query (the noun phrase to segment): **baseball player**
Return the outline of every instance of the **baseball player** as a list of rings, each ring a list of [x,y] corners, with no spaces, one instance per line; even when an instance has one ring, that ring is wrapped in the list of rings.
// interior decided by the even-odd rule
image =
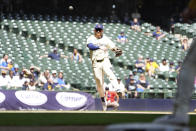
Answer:
[[[104,74],[106,74],[108,78],[111,82],[114,87],[118,84],[117,79],[112,70],[112,66],[111,64],[108,55],[109,57],[108,51],[111,50],[115,52],[116,56],[116,57],[121,55],[122,54],[122,50],[115,46],[115,45],[107,36],[103,35],[103,26],[100,24],[96,24],[95,28],[94,29],[94,35],[91,35],[87,40],[87,46],[90,50],[90,56],[92,63],[93,72],[94,76],[96,82],[97,90],[101,99],[104,112],[107,108],[107,107],[104,96],[104,86],[103,88],[104,80]]]

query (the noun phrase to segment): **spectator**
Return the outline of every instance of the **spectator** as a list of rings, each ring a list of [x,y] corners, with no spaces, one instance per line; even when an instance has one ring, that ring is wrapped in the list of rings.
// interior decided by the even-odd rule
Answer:
[[[110,19],[113,21],[115,21],[119,19],[117,15],[116,14],[115,10],[112,10],[111,12]]]
[[[112,83],[107,84],[109,85],[105,85],[105,87],[108,87],[110,91],[116,91],[117,90],[112,84]]]
[[[129,24],[130,17],[129,16],[128,12],[126,12],[124,16],[124,23]]]
[[[141,23],[139,23],[137,18],[134,18],[132,22],[131,23],[131,27],[129,27],[133,30],[137,31],[141,31],[140,24]]]
[[[189,46],[188,39],[187,37],[182,37],[181,41],[182,49],[184,49],[185,52],[188,48],[189,50]]]
[[[63,58],[68,58],[68,57],[64,55],[58,54],[57,49],[58,48],[54,48],[53,52],[50,53],[39,57],[42,58],[48,57],[55,60],[60,60],[61,56]]]
[[[150,62],[150,58],[146,58],[145,61],[145,65],[146,65]]]
[[[29,88],[28,81],[25,81],[22,87],[22,90],[29,90]]]
[[[169,78],[169,72],[170,68],[169,70],[169,64],[168,64],[166,59],[163,59],[159,66],[159,76],[161,76],[167,80],[168,82]]]
[[[163,59],[162,62],[163,63],[160,63],[159,67],[159,71],[162,72],[169,72],[169,65],[166,60],[167,59]]]
[[[7,87],[8,86],[9,78],[6,74],[6,72],[7,71],[3,70],[1,72],[2,75],[0,75],[0,86],[6,86]]]
[[[133,69],[133,77],[135,81],[138,81],[139,79],[139,77],[137,73],[137,69]]]
[[[22,72],[23,72],[23,76],[26,78],[31,79],[32,77],[30,70],[26,69],[23,69]]]
[[[169,70],[170,73],[175,72],[175,69],[174,64],[175,63],[171,62],[170,61]]]
[[[36,66],[31,66],[30,68],[30,72],[32,76],[32,79],[37,80],[38,80],[40,72],[40,68]]]
[[[149,62],[147,62],[146,67],[146,72],[148,72],[148,75],[154,77],[155,77],[156,71],[159,70],[159,67],[157,63],[152,59],[151,58]]]
[[[52,70],[52,74],[51,78],[55,86],[59,83],[58,82],[57,71],[56,70]]]
[[[9,79],[8,82],[8,88],[13,87],[15,87],[14,75],[13,71],[10,70],[9,72],[8,79]]]
[[[178,61],[178,64],[175,69],[177,70],[175,71],[179,74],[181,68],[182,62],[180,61]]]
[[[71,57],[71,60],[78,62],[82,62],[82,57],[78,51],[77,49],[74,49],[73,53]]]
[[[144,74],[140,74],[139,80],[136,82],[137,89],[136,87],[135,97],[141,97],[137,94],[142,92],[146,89],[150,89],[150,86],[147,80],[146,79],[145,75]]]
[[[63,74],[64,73],[60,72],[58,74],[58,80],[57,78],[58,82],[56,87],[60,88],[61,89],[70,89],[70,87],[67,83],[67,86],[63,78]]]
[[[19,76],[20,72],[19,74],[19,68],[18,64],[14,64],[14,66],[11,70],[13,71],[14,75],[15,76]]]
[[[152,36],[156,38],[158,40],[159,40],[164,37],[165,37],[165,35],[162,31],[161,33],[160,26],[158,26],[157,25],[156,30],[157,31],[153,32]]]
[[[145,69],[145,61],[143,60],[143,56],[139,55],[138,58],[139,59],[135,62],[135,66],[137,69],[138,74],[139,73],[143,73]]]
[[[36,90],[36,85],[35,87],[36,83],[33,79],[31,79],[28,86],[29,88],[29,90]]]
[[[134,98],[135,94],[134,96],[136,89],[136,83],[134,79],[132,78],[131,77],[130,82],[126,88],[127,90],[128,98]]]
[[[120,78],[117,78],[118,83],[117,88],[116,90],[118,95],[120,96],[118,97],[125,99],[126,88],[125,87]]]
[[[7,61],[8,59],[8,55],[6,54],[4,54],[2,59],[0,61],[0,68],[1,68],[3,72],[4,70],[6,74],[8,69],[9,70]]]
[[[133,73],[134,72],[130,71],[129,76],[126,80],[125,78],[125,84],[126,82],[125,87],[126,88],[128,88],[129,84],[131,79],[134,79]]]
[[[46,70],[42,73],[41,74],[39,78],[39,86],[44,86],[44,84],[46,84],[48,79],[50,79],[51,75],[50,77],[50,73],[49,70]]]
[[[117,42],[124,44],[128,42],[128,40],[124,33],[125,32],[121,32],[117,39]]]
[[[118,110],[119,104],[119,98],[118,94],[114,91],[109,91],[109,89],[110,88],[106,87],[105,92],[105,96],[107,103],[107,107],[112,107],[115,109],[113,110]]]
[[[126,80],[125,78],[125,84],[126,82],[125,87],[127,89],[130,83],[130,80],[133,79],[134,79],[135,82],[139,80],[139,77],[137,73],[137,69],[134,69],[132,73],[132,71],[130,71],[129,76]]]
[[[13,67],[13,64],[11,59],[8,59],[7,61],[8,65],[7,66],[9,69],[10,71]]]
[[[52,80],[53,79],[49,79],[48,78],[47,83],[44,84],[43,89],[44,90],[50,90],[48,91],[54,90],[55,86]]]
[[[174,33],[174,26],[175,22],[173,17],[171,17],[170,20],[169,24],[170,26],[170,31],[173,35]]]
[[[26,80],[28,83],[29,79],[26,79],[23,77],[23,72],[19,73],[19,76],[18,75],[14,76],[13,80],[14,79],[14,86],[15,88],[23,87],[23,85]],[[14,72],[13,72],[14,73]],[[14,75],[14,74],[13,75]]]

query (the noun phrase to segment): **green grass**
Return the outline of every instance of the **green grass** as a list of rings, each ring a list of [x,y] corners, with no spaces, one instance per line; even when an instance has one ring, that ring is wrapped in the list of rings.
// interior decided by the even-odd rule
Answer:
[[[119,123],[124,123],[147,122],[151,122],[156,118],[162,116],[159,114],[130,114],[122,113],[124,114],[118,113],[0,113],[0,126],[45,126],[50,125],[50,126],[54,125],[58,126],[63,125],[105,125]],[[190,126],[196,126],[196,115],[191,115],[191,119]]]

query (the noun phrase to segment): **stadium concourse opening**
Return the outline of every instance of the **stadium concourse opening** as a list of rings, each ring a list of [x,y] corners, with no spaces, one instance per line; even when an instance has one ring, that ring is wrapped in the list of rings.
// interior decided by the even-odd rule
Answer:
[[[1,12],[10,13],[16,13],[35,14],[51,14],[61,15],[84,16],[92,16],[96,17],[97,16],[106,17],[115,16],[123,22],[124,22],[126,16],[130,17],[131,18],[133,17],[135,13],[139,13],[142,21],[143,19],[145,22],[149,22],[155,25],[161,25],[164,29],[168,29],[171,16],[177,20],[180,19],[179,15],[184,9],[188,3],[188,1],[186,0],[181,0],[180,2],[177,0],[171,0],[173,1],[167,0],[163,1],[159,0],[152,0],[148,1],[142,0],[106,0],[108,1],[100,0],[92,0],[94,1],[88,0],[41,0],[43,1],[38,0],[30,1],[21,0],[17,0],[15,1],[11,1],[1,2]],[[159,13],[154,13],[157,12]]]
[[[98,125],[104,126],[110,124],[126,122],[150,122],[154,119],[164,114],[170,114],[173,108],[173,99],[175,96],[177,88],[177,76],[179,75],[183,60],[187,54],[195,35],[196,24],[194,23],[195,19],[184,18],[183,10],[189,8],[188,1],[168,0],[163,1],[157,0],[151,0],[147,1],[141,0],[93,0],[44,0],[40,1],[11,0],[7,1],[0,1],[0,66],[1,70],[0,81],[0,109],[1,110],[0,126],[42,126],[55,125],[59,126],[70,125]],[[123,54],[117,58],[111,50],[109,53],[109,58],[113,67],[112,70],[117,78],[118,88],[114,89],[107,77],[104,77],[104,86],[115,92],[120,99],[115,101],[119,103],[118,111],[110,111],[114,109],[109,106],[106,112],[103,112],[102,103],[96,89],[96,83],[94,79],[90,57],[90,53],[87,47],[87,38],[94,33],[96,23],[100,23],[102,28],[96,31],[104,30],[104,34],[114,42],[119,49],[122,49]],[[193,94],[189,112],[191,120],[189,125],[195,127],[196,90]],[[102,60],[97,60],[97,62],[102,62]],[[196,81],[192,84],[196,85]]]

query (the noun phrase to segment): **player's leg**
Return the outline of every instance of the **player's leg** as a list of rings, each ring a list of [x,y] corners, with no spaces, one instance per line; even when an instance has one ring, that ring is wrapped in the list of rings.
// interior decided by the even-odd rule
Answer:
[[[115,89],[117,89],[116,85],[118,85],[117,79],[113,72],[111,68],[112,68],[111,64],[109,60],[110,59],[106,59],[105,61],[104,59],[104,63],[103,70],[105,74],[106,74],[112,85]]]
[[[103,72],[101,68],[93,68],[94,77],[96,82],[97,90],[99,94],[100,97],[104,97],[103,83],[103,77],[102,79],[103,75]]]
[[[107,108],[105,100],[105,96],[103,86],[104,82],[103,79],[104,81],[103,77],[104,75],[103,70],[100,62],[98,65],[97,63],[97,66],[93,68],[93,72],[94,76],[96,82],[97,90],[101,99],[103,107],[103,110],[106,110]]]

